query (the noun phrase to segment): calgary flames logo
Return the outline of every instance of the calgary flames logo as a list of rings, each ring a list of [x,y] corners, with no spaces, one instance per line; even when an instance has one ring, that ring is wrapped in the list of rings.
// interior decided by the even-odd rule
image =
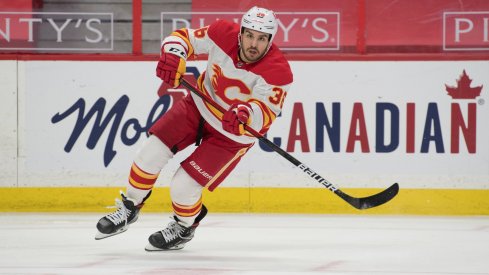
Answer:
[[[211,78],[211,82],[217,96],[219,96],[222,100],[230,105],[234,103],[237,103],[242,101],[247,102],[251,94],[251,90],[245,83],[238,79],[234,79],[226,77],[223,73],[222,69],[217,64],[213,64],[213,75]]]

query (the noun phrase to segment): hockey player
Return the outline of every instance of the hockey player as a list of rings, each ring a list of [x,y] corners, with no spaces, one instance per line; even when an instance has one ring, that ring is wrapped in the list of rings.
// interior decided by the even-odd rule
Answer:
[[[183,161],[170,182],[170,193],[173,210],[173,219],[166,228],[151,235],[146,250],[151,251],[180,249],[193,238],[195,230],[208,211],[202,202],[202,188],[212,191],[225,179],[257,139],[246,133],[242,124],[246,124],[264,135],[281,110],[285,98],[293,79],[289,65],[279,49],[272,43],[278,28],[277,19],[271,10],[257,7],[253,7],[242,16],[241,25],[221,20],[201,29],[178,29],[162,41],[161,56],[156,69],[157,76],[173,87],[178,87],[186,69],[186,59],[190,56],[201,54],[208,54],[208,61],[206,71],[202,73],[197,82],[199,89],[227,110],[223,115],[196,95],[189,94],[177,103],[150,128],[150,136],[136,156],[130,172],[126,195],[121,193],[122,201],[116,201],[117,210],[99,220],[97,225],[98,233],[95,239],[100,239],[124,232],[129,226],[137,220],[139,212],[148,197],[161,170],[176,153],[195,143],[199,144],[189,157]]]

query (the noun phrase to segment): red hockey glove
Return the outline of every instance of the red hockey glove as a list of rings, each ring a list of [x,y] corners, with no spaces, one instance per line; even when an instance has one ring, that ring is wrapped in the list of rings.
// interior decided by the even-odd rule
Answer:
[[[180,78],[185,74],[186,70],[186,60],[174,54],[162,52],[161,56],[156,69],[156,75],[160,78],[166,83],[167,83],[174,88],[178,87],[180,84]]]
[[[223,115],[222,122],[222,126],[224,130],[233,134],[238,135],[243,135],[245,132],[243,124],[249,124],[250,120],[250,113],[252,112],[250,104],[245,103],[239,104],[233,104]]]

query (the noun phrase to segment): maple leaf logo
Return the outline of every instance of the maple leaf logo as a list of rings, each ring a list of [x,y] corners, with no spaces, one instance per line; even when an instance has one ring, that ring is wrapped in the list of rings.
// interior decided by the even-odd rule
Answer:
[[[472,81],[467,74],[465,70],[463,70],[463,73],[457,81],[457,86],[449,86],[445,84],[446,88],[446,90],[450,96],[454,99],[474,99],[478,96],[480,96],[481,91],[483,87],[483,85],[475,87],[470,87]]]

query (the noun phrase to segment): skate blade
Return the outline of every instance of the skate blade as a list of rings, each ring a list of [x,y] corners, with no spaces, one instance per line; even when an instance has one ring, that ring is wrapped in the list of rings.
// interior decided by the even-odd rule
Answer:
[[[151,252],[162,251],[179,250],[183,248],[184,248],[185,245],[183,244],[177,245],[173,247],[166,249],[164,249],[158,248],[154,246],[149,243],[148,243],[146,247],[145,248],[146,251]]]
[[[110,234],[106,234],[99,232],[95,235],[95,240],[99,240],[103,239],[116,235],[120,234],[128,230],[128,227],[124,227],[115,232]]]

